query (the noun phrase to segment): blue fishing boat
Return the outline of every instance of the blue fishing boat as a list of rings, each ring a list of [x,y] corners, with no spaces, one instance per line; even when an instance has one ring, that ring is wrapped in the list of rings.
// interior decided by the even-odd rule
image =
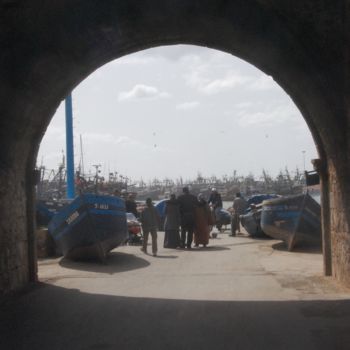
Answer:
[[[256,205],[251,205],[250,209],[247,213],[240,216],[241,223],[242,225],[250,236],[254,238],[264,238],[268,237],[263,231],[261,227],[261,221],[262,205],[261,203]]]
[[[262,201],[275,198],[279,198],[280,196],[273,194],[257,194],[259,195],[254,195],[247,199],[247,204],[248,208],[244,214],[240,216],[241,223],[249,235],[254,238],[264,238],[268,237],[263,231],[261,226]]]
[[[295,247],[305,245],[321,245],[321,225],[320,221],[321,209],[320,204],[315,201],[308,193],[304,194],[283,197],[264,201],[261,216],[261,225],[263,232],[273,238],[281,240],[285,242],[290,252]]]
[[[38,226],[47,226],[50,221],[56,213],[63,209],[65,206],[69,204],[69,201],[65,200],[47,200],[39,199],[36,203],[36,221]]]
[[[128,234],[125,207],[125,202],[121,199],[117,197],[93,194],[82,194],[74,199],[71,203],[54,215],[48,225],[49,232],[55,241],[59,249],[65,257],[75,260],[94,259],[98,259],[104,262],[108,252],[127,240]]]

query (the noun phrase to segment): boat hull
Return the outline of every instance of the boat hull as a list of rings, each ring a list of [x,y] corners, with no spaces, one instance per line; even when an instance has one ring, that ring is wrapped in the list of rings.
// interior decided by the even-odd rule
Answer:
[[[127,239],[128,234],[124,201],[117,197],[88,194],[83,194],[78,197],[69,205],[55,215],[48,225],[49,231],[61,251],[65,257],[75,260],[96,259],[105,261],[107,253],[122,243]]]
[[[61,210],[69,203],[68,201],[60,200],[51,200],[39,199],[36,203],[36,221],[38,226],[48,226],[48,224],[55,214]]]
[[[285,242],[289,250],[293,250],[294,247],[307,245],[318,246],[321,244],[321,226],[320,219],[321,209],[319,204],[308,194],[301,194],[303,195],[290,196],[264,201],[261,216],[261,226],[263,231],[270,237],[281,240]]]
[[[263,231],[260,224],[261,220],[261,209],[257,210],[259,211],[252,211],[240,216],[241,223],[242,225],[250,236],[254,238],[266,238],[268,237]]]

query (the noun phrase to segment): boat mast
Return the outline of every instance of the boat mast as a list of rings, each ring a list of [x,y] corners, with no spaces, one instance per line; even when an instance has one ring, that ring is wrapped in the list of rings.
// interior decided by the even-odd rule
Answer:
[[[74,180],[74,155],[73,132],[73,122],[72,101],[72,97],[71,93],[65,99],[66,124],[66,158],[67,158],[66,162],[67,166],[66,165],[67,173],[67,191],[66,193],[67,199],[74,199],[75,195]]]
[[[84,160],[83,147],[82,136],[80,133],[80,172],[83,177],[84,175]]]
[[[63,163],[59,164],[58,174],[57,173],[54,177],[54,179],[58,176],[58,194],[60,200],[63,196],[62,189],[62,183],[64,178],[63,173],[63,171],[65,167],[65,158],[63,150],[62,151],[62,162]]]

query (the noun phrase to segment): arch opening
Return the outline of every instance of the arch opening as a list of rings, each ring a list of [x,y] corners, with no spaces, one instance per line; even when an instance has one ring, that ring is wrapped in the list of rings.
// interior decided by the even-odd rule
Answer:
[[[76,142],[79,143],[79,133],[83,135],[85,153],[92,152],[96,142],[114,149],[105,160],[105,164],[119,153],[119,148],[127,154],[132,153],[135,140],[143,134],[147,135],[142,144],[136,145],[138,167],[122,165],[129,172],[121,173],[137,180],[141,177],[142,172],[147,166],[152,169],[145,181],[153,179],[152,174],[162,169],[154,170],[158,152],[175,148],[169,139],[178,135],[175,144],[182,140],[181,136],[184,124],[187,131],[195,130],[202,137],[194,142],[200,144],[202,139],[208,140],[211,136],[214,142],[219,142],[239,152],[248,147],[250,141],[243,145],[240,138],[233,147],[231,138],[237,137],[247,129],[252,131],[242,135],[243,139],[257,130],[261,135],[258,146],[276,154],[277,143],[267,146],[273,135],[288,128],[288,132],[278,135],[281,149],[287,152],[289,147],[281,143],[295,130],[294,135],[288,143],[305,138],[312,142],[311,137],[302,131],[299,137],[295,136],[300,129],[308,129],[304,123],[300,124],[301,116],[288,97],[273,81],[259,71],[245,63],[221,52],[195,47],[181,47],[166,48],[161,55],[158,48],[128,56],[113,62],[92,74],[82,85],[75,90],[75,109],[77,113]],[[205,162],[213,163],[218,149],[195,164],[192,155],[187,154],[182,160],[189,161],[184,170],[190,168],[194,170],[185,176],[180,173],[186,183],[187,178],[195,179],[198,169],[208,178],[213,174],[219,175],[220,181],[226,181],[221,175],[234,170],[231,165],[225,170],[218,170],[219,163],[210,166],[210,170],[199,168]],[[302,173],[304,145],[294,153],[295,164],[288,163],[291,170],[297,165]],[[176,90],[171,88],[179,77],[190,83],[189,89],[195,90],[197,98],[193,98],[183,86],[176,86]],[[259,164],[256,169],[247,168],[242,171],[237,165],[238,175],[248,175],[250,169],[259,177],[263,167]],[[62,124],[56,124],[49,135],[49,140],[53,143],[53,136],[58,132],[58,139],[62,138]],[[134,128],[138,125],[142,133],[125,133],[129,126],[120,124],[123,118]],[[63,266],[70,268],[74,271],[90,269],[79,264],[71,264],[63,260]],[[84,161],[85,165],[103,163],[98,158],[99,152]],[[172,118],[180,123],[178,130],[175,125],[159,127],[160,121],[169,122]],[[227,154],[227,163],[233,160],[239,164],[243,159],[237,159],[234,151]],[[208,65],[203,76],[199,76],[190,62],[194,62],[203,74],[203,62]],[[243,186],[234,190],[224,207],[230,206],[236,190],[247,190]],[[173,66],[174,52],[180,57],[180,69]],[[277,104],[269,102],[271,89],[276,92]],[[287,163],[283,163],[276,166],[273,173],[274,178]],[[264,155],[263,154],[250,156],[250,166]],[[160,179],[167,177],[176,182],[171,176],[175,169],[163,174]],[[172,154],[169,160],[179,164],[182,159]],[[152,160],[146,158],[146,163],[139,162],[146,153],[151,153]],[[244,96],[238,95],[235,101],[231,96],[246,88]],[[193,86],[193,77],[189,77],[184,67],[193,72],[196,80]],[[106,269],[111,273],[119,271],[116,265]],[[168,78],[162,80],[155,77],[157,71]],[[167,160],[159,157],[158,161],[163,167]],[[59,151],[58,156],[52,164],[56,164],[62,159]],[[194,114],[200,114],[192,121],[187,119]],[[211,126],[209,131],[203,128],[203,123]],[[314,158],[317,152],[313,149],[313,155],[308,154],[309,158]],[[79,145],[77,145],[77,161],[79,165]],[[265,103],[264,113],[257,113]],[[120,158],[118,164],[126,163],[126,159]],[[108,108],[102,108],[105,103],[113,105]],[[140,75],[141,70],[148,72],[146,76]],[[284,113],[287,119],[278,120]],[[221,132],[226,130],[230,132],[227,136]],[[41,163],[42,150],[37,161]],[[102,114],[97,121],[93,116]],[[111,263],[118,258],[113,254]],[[207,105],[204,104],[211,99],[215,100]],[[172,69],[175,77],[169,77]],[[135,109],[137,104],[141,105],[140,110]],[[160,114],[159,119],[151,114]],[[286,110],[281,110],[281,106],[287,106]],[[279,244],[275,248],[284,250]],[[64,120],[62,109],[60,119]],[[224,95],[224,99],[219,99],[220,94]],[[220,103],[224,105],[222,109],[218,107]],[[232,107],[240,103],[236,110]],[[88,123],[84,124],[84,119],[89,119]],[[158,106],[166,103],[163,109]],[[60,147],[55,144],[56,152]],[[257,109],[251,109],[255,103]],[[114,118],[119,124],[113,124]],[[141,150],[146,144],[147,150]],[[216,66],[221,68],[214,72]],[[224,123],[230,121],[229,127]],[[130,76],[133,69],[136,73]],[[240,72],[236,76],[232,72]],[[253,146],[251,153],[257,148]],[[213,136],[212,130],[218,135]],[[277,128],[272,127],[277,122]],[[121,142],[126,140],[126,146]],[[203,187],[213,187],[209,184]],[[206,74],[210,72],[210,79]],[[113,135],[112,130],[118,132]],[[150,126],[145,125],[145,120]],[[90,267],[94,272],[95,267]],[[125,77],[121,77],[123,71]]]

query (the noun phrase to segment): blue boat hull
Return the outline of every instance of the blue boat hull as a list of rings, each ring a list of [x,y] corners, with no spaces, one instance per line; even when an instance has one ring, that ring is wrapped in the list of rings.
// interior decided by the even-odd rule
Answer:
[[[240,216],[241,223],[242,225],[250,236],[254,238],[266,238],[268,237],[263,231],[261,227],[261,209],[260,209],[256,211],[251,211],[246,214]]]
[[[49,200],[39,199],[36,203],[36,221],[38,226],[47,226],[50,221],[54,216],[55,214],[61,210],[69,203],[68,201],[56,200]]]
[[[62,252],[65,257],[75,260],[88,259],[98,259],[104,262],[108,252],[122,243],[127,239],[128,233],[124,201],[117,197],[88,194],[83,194],[78,197],[53,217],[48,226],[49,232]]]
[[[296,246],[309,245],[321,245],[321,226],[320,219],[321,209],[319,204],[308,194],[301,194],[303,195],[290,196],[264,201],[261,218],[261,226],[263,231],[268,235],[273,238],[281,240],[285,242],[290,251]]]

